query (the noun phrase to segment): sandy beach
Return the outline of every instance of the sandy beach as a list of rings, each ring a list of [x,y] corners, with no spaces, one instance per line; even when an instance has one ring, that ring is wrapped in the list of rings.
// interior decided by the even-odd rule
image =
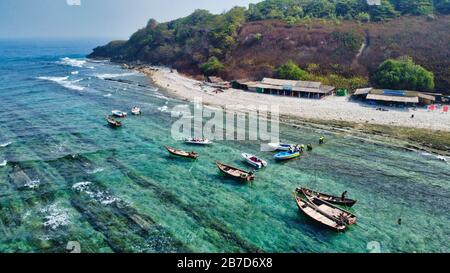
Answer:
[[[320,100],[307,99],[261,94],[234,89],[229,89],[222,92],[215,92],[216,88],[204,84],[204,83],[188,77],[175,71],[171,72],[168,68],[141,68],[139,71],[147,74],[154,83],[163,88],[173,96],[190,101],[201,98],[204,104],[219,106],[234,105],[238,104],[245,105],[278,105],[280,110],[280,114],[307,120],[341,121],[358,123],[371,124],[438,130],[450,132],[450,115],[439,110],[432,112],[424,108],[413,109],[411,108],[404,108],[382,107],[390,111],[383,111],[375,110],[380,106],[374,106],[358,101],[353,101],[348,97],[342,97],[330,96]],[[414,114],[414,118],[410,117]]]

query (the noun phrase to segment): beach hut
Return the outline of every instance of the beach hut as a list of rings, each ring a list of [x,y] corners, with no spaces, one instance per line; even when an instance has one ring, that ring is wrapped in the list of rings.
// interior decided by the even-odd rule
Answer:
[[[335,88],[331,86],[322,85],[320,82],[302,81],[298,81],[278,79],[268,78],[264,78],[262,81],[258,82],[247,81],[247,82],[241,80],[233,82],[233,86],[237,88],[250,91],[259,93],[292,97],[315,98],[319,99],[332,94]]]

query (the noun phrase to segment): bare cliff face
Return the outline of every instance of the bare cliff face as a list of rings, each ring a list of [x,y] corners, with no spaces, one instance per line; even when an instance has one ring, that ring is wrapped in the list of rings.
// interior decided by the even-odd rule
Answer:
[[[371,23],[361,23],[354,21],[340,21],[316,19],[292,25],[280,20],[266,20],[241,23],[230,36],[224,37],[230,44],[225,46],[212,39],[212,30],[199,24],[195,26],[175,27],[169,23],[156,25],[152,24],[134,34],[129,41],[115,41],[105,46],[96,48],[89,58],[109,58],[115,61],[139,62],[171,66],[183,72],[195,75],[201,74],[200,65],[213,56],[217,56],[225,68],[218,74],[227,79],[250,78],[259,78],[273,75],[275,67],[291,59],[302,67],[323,75],[331,73],[347,77],[358,76],[369,77],[384,60],[407,55],[413,58],[415,62],[434,73],[437,92],[450,92],[450,16],[446,15],[433,20],[424,16],[404,16],[390,21]]]

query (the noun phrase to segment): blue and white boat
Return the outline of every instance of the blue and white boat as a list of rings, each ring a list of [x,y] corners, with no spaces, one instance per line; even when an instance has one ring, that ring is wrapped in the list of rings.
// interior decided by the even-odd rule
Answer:
[[[292,146],[294,146],[294,144],[278,143],[268,143],[267,145],[275,150],[282,151],[289,151]]]
[[[274,155],[274,158],[277,160],[287,160],[296,158],[301,156],[301,152],[299,151],[291,152],[293,151],[287,151],[285,152],[281,152],[277,154]]]
[[[127,116],[127,114],[128,113],[124,112],[118,110],[114,110],[111,112],[113,116],[118,117],[119,117],[123,118]]]

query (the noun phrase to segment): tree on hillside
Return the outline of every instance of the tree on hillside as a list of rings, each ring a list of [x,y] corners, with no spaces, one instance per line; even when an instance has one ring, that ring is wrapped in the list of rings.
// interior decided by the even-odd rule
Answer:
[[[295,80],[305,80],[309,78],[309,73],[303,70],[291,60],[289,60],[289,61],[277,68],[275,72],[276,76],[282,79]]]
[[[432,0],[391,0],[391,2],[395,4],[396,9],[402,13],[402,14],[423,15],[427,15],[433,13],[434,10]]]
[[[372,81],[377,87],[384,88],[406,90],[428,91],[432,91],[435,86],[433,73],[427,70],[421,66],[414,63],[411,57],[403,57],[397,60],[391,59],[387,60],[381,64],[375,73],[372,77]]]
[[[450,0],[434,0],[434,6],[436,10],[440,13],[445,14],[450,14]]]
[[[369,6],[369,12],[370,16],[373,21],[383,21],[391,19],[397,17],[399,14],[395,9],[394,5],[390,2],[387,0],[381,0],[381,4],[379,5],[373,5]]]
[[[200,65],[200,68],[204,75],[209,76],[213,75],[217,75],[219,73],[224,69],[224,65],[221,63],[217,57],[211,57],[207,62]]]

